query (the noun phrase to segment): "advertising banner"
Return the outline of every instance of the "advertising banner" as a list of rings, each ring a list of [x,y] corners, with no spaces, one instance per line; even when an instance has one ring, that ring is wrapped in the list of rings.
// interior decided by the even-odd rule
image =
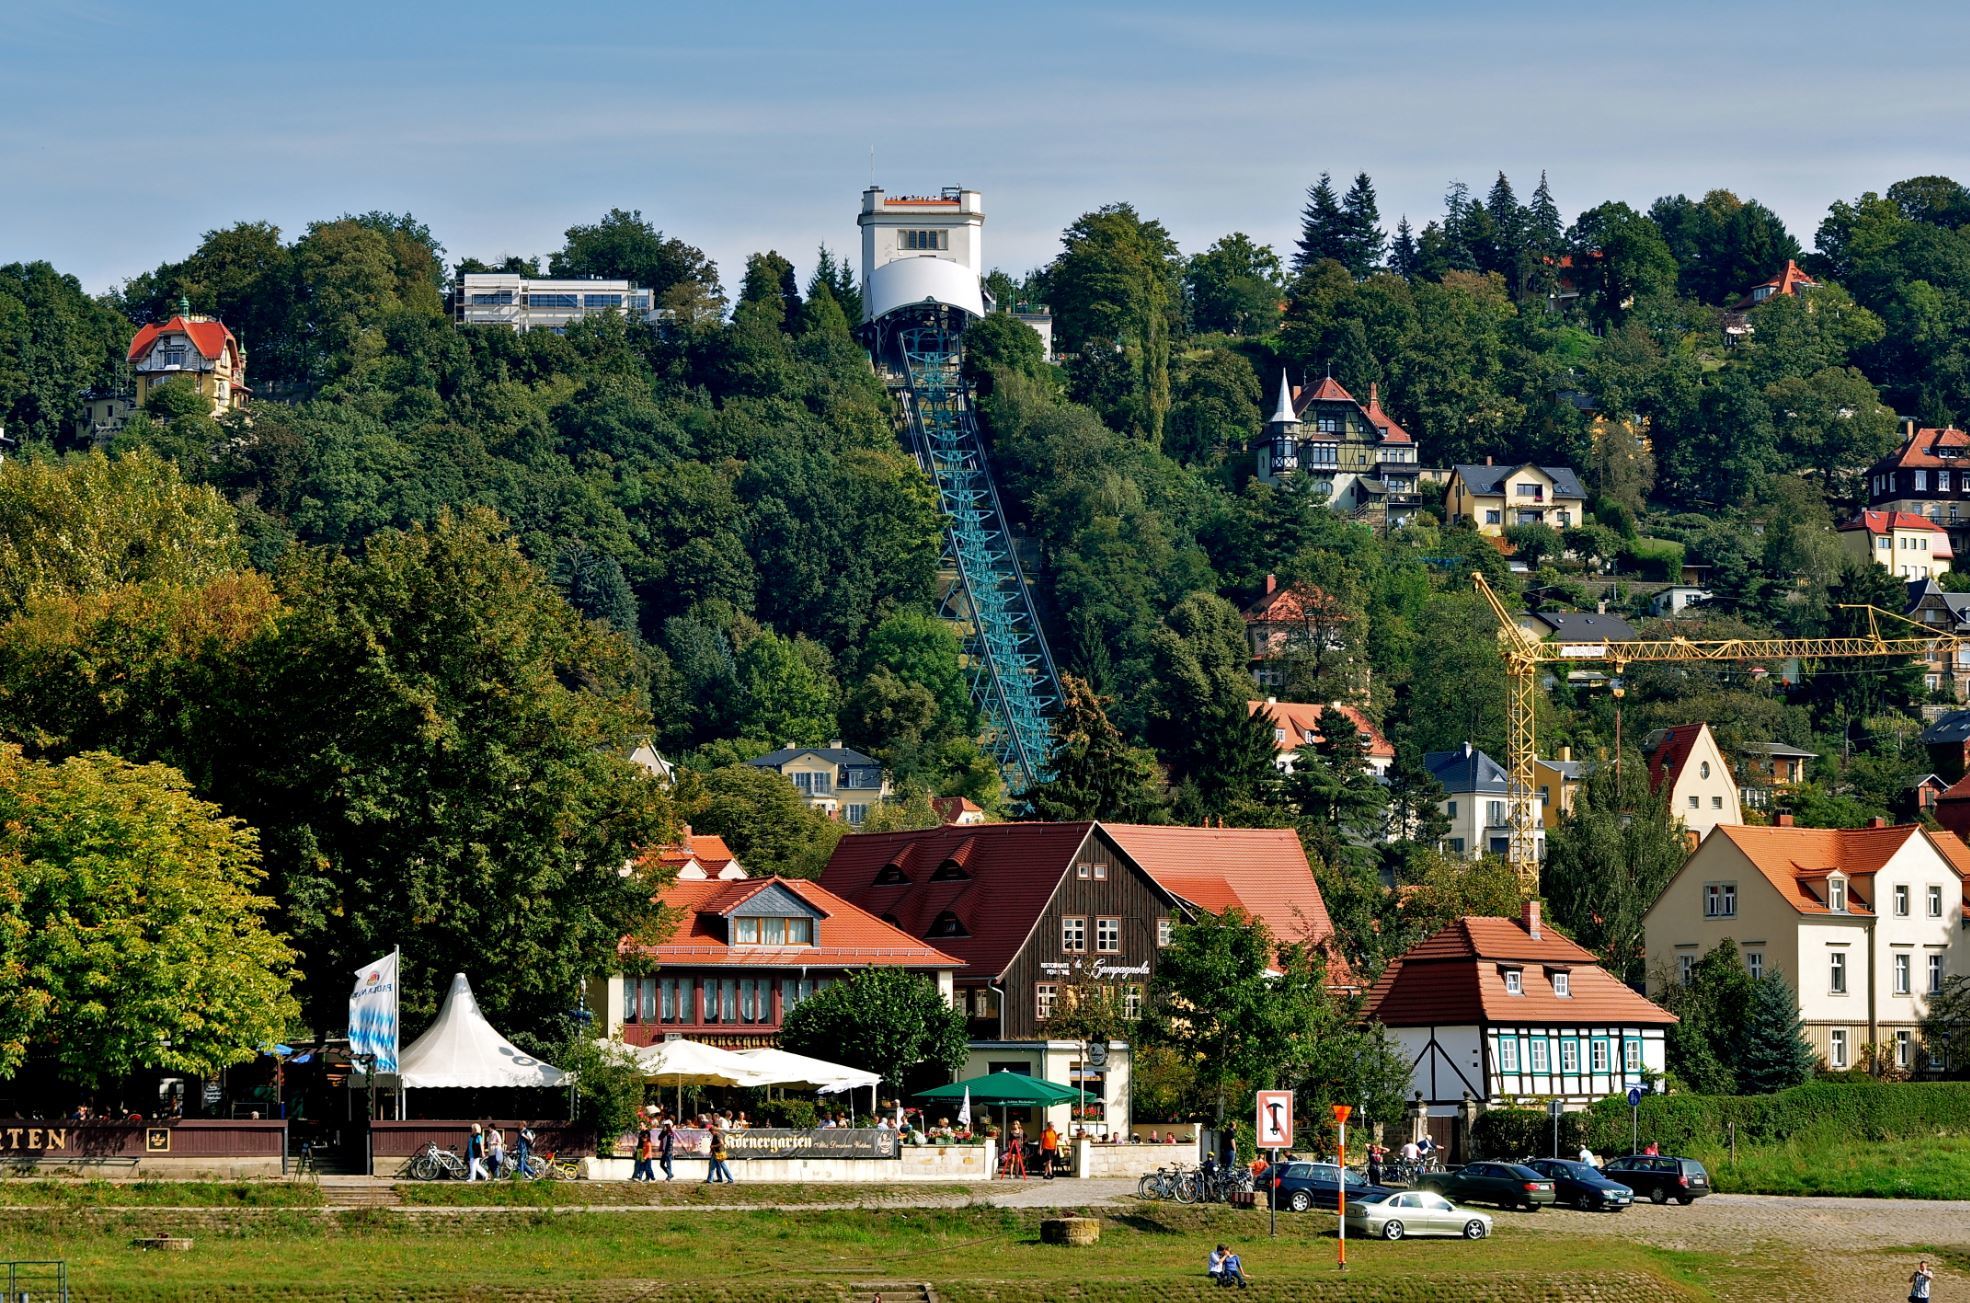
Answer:
[[[398,1072],[399,1037],[398,1018],[398,952],[394,952],[356,971],[356,981],[349,1003],[349,1038],[351,1054],[375,1054],[374,1068],[378,1075]]]
[[[757,1128],[743,1131],[728,1131],[725,1135],[728,1159],[764,1160],[788,1158],[887,1159],[900,1157],[899,1137],[895,1131],[881,1128],[786,1129]],[[676,1131],[675,1153],[680,1156],[709,1155],[709,1131],[681,1128]]]

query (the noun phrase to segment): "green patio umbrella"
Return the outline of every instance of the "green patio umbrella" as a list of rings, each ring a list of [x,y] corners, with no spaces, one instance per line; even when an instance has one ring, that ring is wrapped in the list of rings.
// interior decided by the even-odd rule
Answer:
[[[976,1104],[1043,1107],[1079,1100],[1081,1091],[1010,1071],[1000,1071],[917,1092],[919,1098],[960,1099],[969,1091],[971,1100]]]

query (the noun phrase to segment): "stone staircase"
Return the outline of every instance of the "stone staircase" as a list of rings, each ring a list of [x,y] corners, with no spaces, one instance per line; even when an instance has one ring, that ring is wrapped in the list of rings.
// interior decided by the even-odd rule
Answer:
[[[402,1201],[394,1185],[375,1181],[365,1177],[347,1177],[339,1179],[331,1177],[321,1181],[319,1186],[326,1206],[332,1209],[399,1207]]]
[[[850,1283],[843,1288],[840,1294],[841,1303],[868,1303],[879,1298],[882,1303],[938,1303],[938,1295],[929,1283],[917,1282],[875,1281]]]

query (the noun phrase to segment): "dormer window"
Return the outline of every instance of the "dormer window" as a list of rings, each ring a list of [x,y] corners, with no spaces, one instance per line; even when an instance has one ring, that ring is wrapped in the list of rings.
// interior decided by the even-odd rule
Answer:
[[[880,870],[875,880],[875,885],[902,885],[911,882],[908,877],[897,864],[887,864]]]
[[[955,912],[946,910],[935,918],[929,930],[929,935],[933,937],[964,937],[970,934]]]
[[[1556,971],[1551,976],[1553,991],[1556,996],[1564,998],[1570,998],[1570,973],[1566,971]]]
[[[954,860],[944,860],[931,875],[931,881],[943,881],[968,880],[969,876],[962,867]]]
[[[1506,993],[1513,996],[1523,995],[1523,975],[1522,970],[1515,968],[1501,969]]]
[[[1842,913],[1847,912],[1847,885],[1844,878],[1836,876],[1828,879],[1828,907],[1831,912]]]
[[[814,919],[803,917],[742,917],[733,919],[732,943],[736,945],[809,946],[814,945]]]

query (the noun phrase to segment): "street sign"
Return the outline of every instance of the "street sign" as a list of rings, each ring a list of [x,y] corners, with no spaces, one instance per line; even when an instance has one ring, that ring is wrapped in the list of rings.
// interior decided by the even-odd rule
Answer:
[[[1642,1100],[1644,1091],[1639,1087],[1631,1087],[1627,1094],[1627,1102],[1631,1108],[1638,1108]]]
[[[1101,1040],[1088,1043],[1087,1066],[1093,1069],[1104,1069],[1107,1065],[1109,1051],[1107,1043]]]
[[[1294,1144],[1293,1092],[1282,1090],[1257,1092],[1256,1144],[1259,1149],[1292,1149]]]
[[[1549,1116],[1556,1119],[1563,1115],[1564,1106],[1560,1099],[1551,1099],[1548,1106]]]

